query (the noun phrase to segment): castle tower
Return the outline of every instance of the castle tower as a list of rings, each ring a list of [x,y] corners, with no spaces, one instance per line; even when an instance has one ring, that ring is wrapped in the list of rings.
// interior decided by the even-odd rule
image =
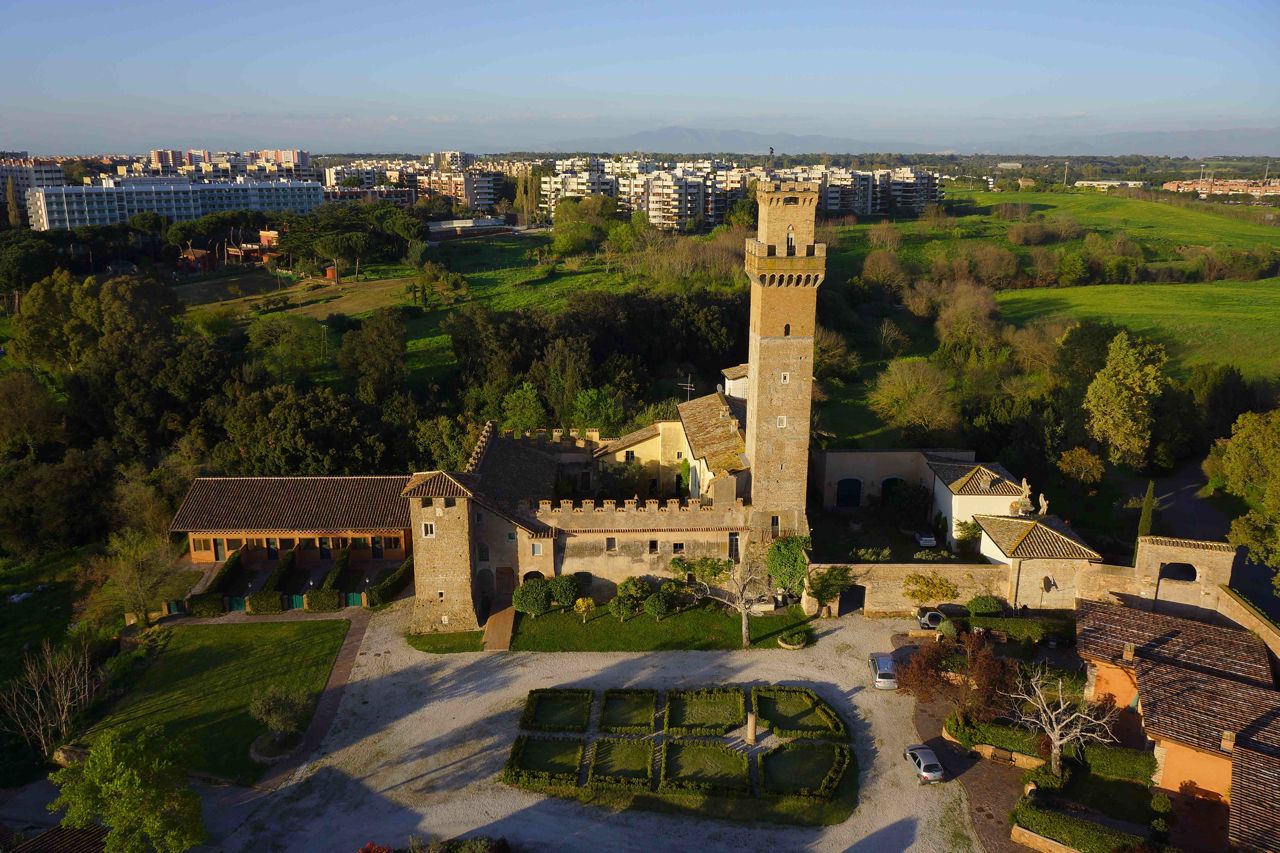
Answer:
[[[805,514],[812,391],[817,288],[825,276],[825,244],[815,243],[815,222],[818,193],[816,185],[789,181],[758,184],[759,221],[757,238],[746,240],[745,267],[751,286],[748,373],[746,447],[751,473],[752,527],[763,534],[791,532],[807,533]]]

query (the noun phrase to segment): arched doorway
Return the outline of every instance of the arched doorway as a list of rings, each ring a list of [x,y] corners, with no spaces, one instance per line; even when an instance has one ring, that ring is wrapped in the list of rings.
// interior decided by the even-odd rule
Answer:
[[[514,591],[516,584],[516,576],[513,568],[509,567],[498,567],[496,574],[496,588],[495,593],[496,597],[504,597],[509,599]]]
[[[856,478],[845,478],[838,481],[836,488],[836,507],[847,509],[855,508],[861,505],[862,481]]]
[[[893,495],[905,482],[901,477],[889,477],[882,481],[881,486],[881,496],[882,500],[889,500]]]
[[[535,579],[540,580],[544,580],[544,575],[539,571],[530,571],[524,574],[522,578],[522,583]]]
[[[1167,563],[1161,565],[1159,572],[1159,580],[1170,580],[1188,582],[1196,582],[1198,578],[1198,573],[1196,568],[1192,564],[1186,563]]]

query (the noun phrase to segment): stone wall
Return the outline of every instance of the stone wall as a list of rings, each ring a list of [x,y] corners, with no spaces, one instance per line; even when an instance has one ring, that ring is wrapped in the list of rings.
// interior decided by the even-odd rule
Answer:
[[[412,521],[415,592],[415,605],[410,630],[415,633],[438,631],[472,630],[478,627],[475,609],[472,568],[471,501],[467,499],[410,499],[410,513]],[[433,525],[430,537],[423,526],[428,524]]]
[[[749,510],[740,498],[729,504],[719,503],[710,504],[699,499],[679,500],[671,499],[666,501],[650,500],[600,501],[586,500],[579,502],[564,500],[558,502],[540,501],[534,514],[538,521],[563,531],[604,533],[648,531],[682,531],[708,528],[723,529],[746,529],[749,518]]]
[[[1278,659],[1280,656],[1280,626],[1268,619],[1249,602],[1224,585],[1220,589],[1220,594],[1217,603],[1219,613],[1242,627],[1255,633]]]
[[[927,575],[935,572],[957,585],[958,593],[954,603],[964,604],[974,596],[984,594],[1002,595],[1009,582],[1009,566],[985,563],[969,564],[920,562],[922,563],[864,563],[850,566],[854,583],[865,589],[864,613],[869,616],[914,614],[919,606],[903,594],[903,582],[908,575],[915,573]],[[811,570],[822,571],[830,564],[812,564]]]

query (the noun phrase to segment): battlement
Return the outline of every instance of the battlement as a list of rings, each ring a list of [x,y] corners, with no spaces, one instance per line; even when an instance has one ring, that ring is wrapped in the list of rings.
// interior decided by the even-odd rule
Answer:
[[[747,530],[749,511],[742,499],[714,505],[701,499],[657,501],[624,500],[538,501],[535,508],[526,503],[521,505],[521,510],[532,515],[541,523],[569,533],[580,532],[609,532]]]
[[[602,439],[600,430],[596,428],[582,430],[574,429],[542,429],[524,433],[516,433],[511,430],[505,430],[502,434],[505,438],[537,444],[538,446],[565,448],[590,448],[610,439]]]
[[[757,184],[757,194],[761,199],[761,203],[766,203],[764,199],[775,194],[795,194],[803,196],[809,196],[808,203],[816,206],[817,195],[819,188],[818,184],[813,182],[791,181],[762,181]],[[769,199],[768,203],[773,205],[774,199]],[[777,199],[777,203],[782,204],[781,199]]]
[[[724,511],[724,507],[711,504],[700,499],[668,499],[664,501],[653,499],[642,501],[631,499],[620,501],[609,499],[598,502],[590,499],[575,501],[566,499],[556,502],[549,500],[539,500],[536,509],[538,513],[571,513],[575,514],[594,513],[618,513],[647,512],[670,513]],[[744,499],[738,498],[731,509],[740,510],[745,509]],[[530,501],[520,501],[517,508],[526,511],[531,510]]]

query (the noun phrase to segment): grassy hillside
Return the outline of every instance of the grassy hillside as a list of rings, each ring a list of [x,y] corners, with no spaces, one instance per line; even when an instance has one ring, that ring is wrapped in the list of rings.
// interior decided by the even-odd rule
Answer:
[[[1045,316],[1109,320],[1164,344],[1170,353],[1173,373],[1185,376],[1191,366],[1203,363],[1233,364],[1248,378],[1274,378],[1280,375],[1280,348],[1277,344],[1277,331],[1280,327],[1280,279],[1274,278],[1253,282],[1218,282],[1198,284],[1099,285],[1086,287],[1018,290],[996,294],[1003,319],[1018,325]]]

